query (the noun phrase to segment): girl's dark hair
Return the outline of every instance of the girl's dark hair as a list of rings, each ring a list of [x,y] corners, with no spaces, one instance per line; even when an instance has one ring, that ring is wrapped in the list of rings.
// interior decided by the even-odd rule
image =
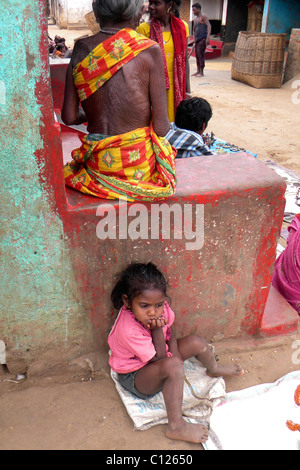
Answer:
[[[128,298],[129,304],[131,304],[133,299],[144,291],[151,289],[159,289],[167,298],[167,290],[168,284],[164,276],[153,263],[150,262],[146,264],[142,263],[132,263],[124,270],[119,274],[119,278],[111,294],[111,298],[113,305],[116,309],[120,309],[123,305],[122,295],[126,295]]]

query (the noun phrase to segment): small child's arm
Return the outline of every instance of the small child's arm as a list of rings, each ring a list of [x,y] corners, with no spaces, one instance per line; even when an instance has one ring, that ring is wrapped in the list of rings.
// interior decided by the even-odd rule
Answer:
[[[167,323],[166,319],[163,317],[158,318],[160,319],[156,319],[152,320],[148,327],[151,331],[152,340],[154,347],[156,351],[156,355],[152,358],[150,362],[154,362],[164,358],[166,357],[166,343],[164,335],[163,328]]]
[[[170,328],[171,332],[170,338],[168,342],[169,350],[173,357],[177,357],[181,359],[182,360],[181,356],[178,349],[178,345],[176,335],[174,330],[172,327]]]
[[[155,362],[166,357],[166,344],[163,332],[163,331],[162,327],[151,330],[152,339],[154,347],[156,351],[156,355],[152,358],[150,362]]]

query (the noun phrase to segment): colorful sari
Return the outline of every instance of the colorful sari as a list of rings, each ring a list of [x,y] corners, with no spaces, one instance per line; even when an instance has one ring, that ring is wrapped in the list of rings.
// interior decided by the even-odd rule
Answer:
[[[82,146],[72,151],[73,160],[65,165],[64,172],[66,185],[87,194],[106,199],[125,199],[129,201],[140,200],[153,201],[172,196],[175,191],[176,184],[175,165],[174,161],[176,153],[167,140],[156,135],[151,124],[149,127],[136,129],[130,132],[115,136],[103,136],[99,134],[90,134],[82,138]],[[74,81],[80,100],[85,100],[107,82],[120,68],[131,60],[142,51],[151,47],[155,43],[127,27],[97,46],[87,57],[74,68],[73,73]]]
[[[289,235],[286,248],[276,260],[272,284],[283,296],[296,311],[300,314],[300,215],[293,218],[293,220],[288,229],[289,231]]]
[[[168,103],[168,114],[170,122],[174,122],[177,108],[180,102],[186,98],[186,58],[187,40],[189,36],[189,27],[185,22],[171,15],[171,32],[162,31],[161,25],[158,20],[152,19],[151,24],[143,22],[137,28],[137,32],[153,40],[159,44],[162,53],[164,64],[165,79]]]
[[[187,47],[186,28],[184,22],[173,15],[170,15],[171,25],[171,32],[174,44],[174,94],[175,110],[176,110],[181,101],[186,98],[186,53]],[[167,68],[167,63],[165,55],[164,45],[161,25],[159,21],[152,19],[151,22],[150,38],[158,43],[162,51],[165,69],[166,88],[169,89],[169,80]]]

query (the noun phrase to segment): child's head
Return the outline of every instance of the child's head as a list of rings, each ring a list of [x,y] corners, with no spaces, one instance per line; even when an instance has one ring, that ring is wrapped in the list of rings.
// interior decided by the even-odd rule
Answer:
[[[167,297],[167,289],[168,285],[164,276],[153,263],[133,263],[126,268],[120,275],[111,295],[112,302],[115,308],[119,309],[124,305],[132,310],[137,319],[146,324],[148,316],[157,318],[162,315],[165,300]]]
[[[181,101],[177,109],[176,114],[175,123],[177,127],[195,132],[201,134],[205,131],[208,123],[212,116],[212,109],[209,103],[205,99],[197,97],[192,98]]]
[[[58,43],[56,46],[57,51],[61,52],[65,52],[65,45],[61,43]]]

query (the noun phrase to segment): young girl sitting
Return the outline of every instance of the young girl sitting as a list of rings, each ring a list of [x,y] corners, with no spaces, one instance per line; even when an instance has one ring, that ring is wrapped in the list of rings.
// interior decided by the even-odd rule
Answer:
[[[208,431],[205,426],[186,422],[182,415],[184,372],[183,361],[194,356],[207,368],[207,373],[211,376],[232,376],[244,374],[240,365],[223,366],[218,364],[210,347],[204,339],[196,335],[191,335],[177,340],[172,326],[175,316],[167,301],[167,283],[162,273],[151,263],[146,264],[135,263],[128,266],[122,273],[112,292],[111,296],[114,307],[121,310],[109,336],[108,341],[112,353],[109,360],[111,368],[118,373],[118,380],[123,387],[140,398],[147,399],[162,390],[168,418],[166,434],[168,438],[200,443],[205,442],[208,438]]]

